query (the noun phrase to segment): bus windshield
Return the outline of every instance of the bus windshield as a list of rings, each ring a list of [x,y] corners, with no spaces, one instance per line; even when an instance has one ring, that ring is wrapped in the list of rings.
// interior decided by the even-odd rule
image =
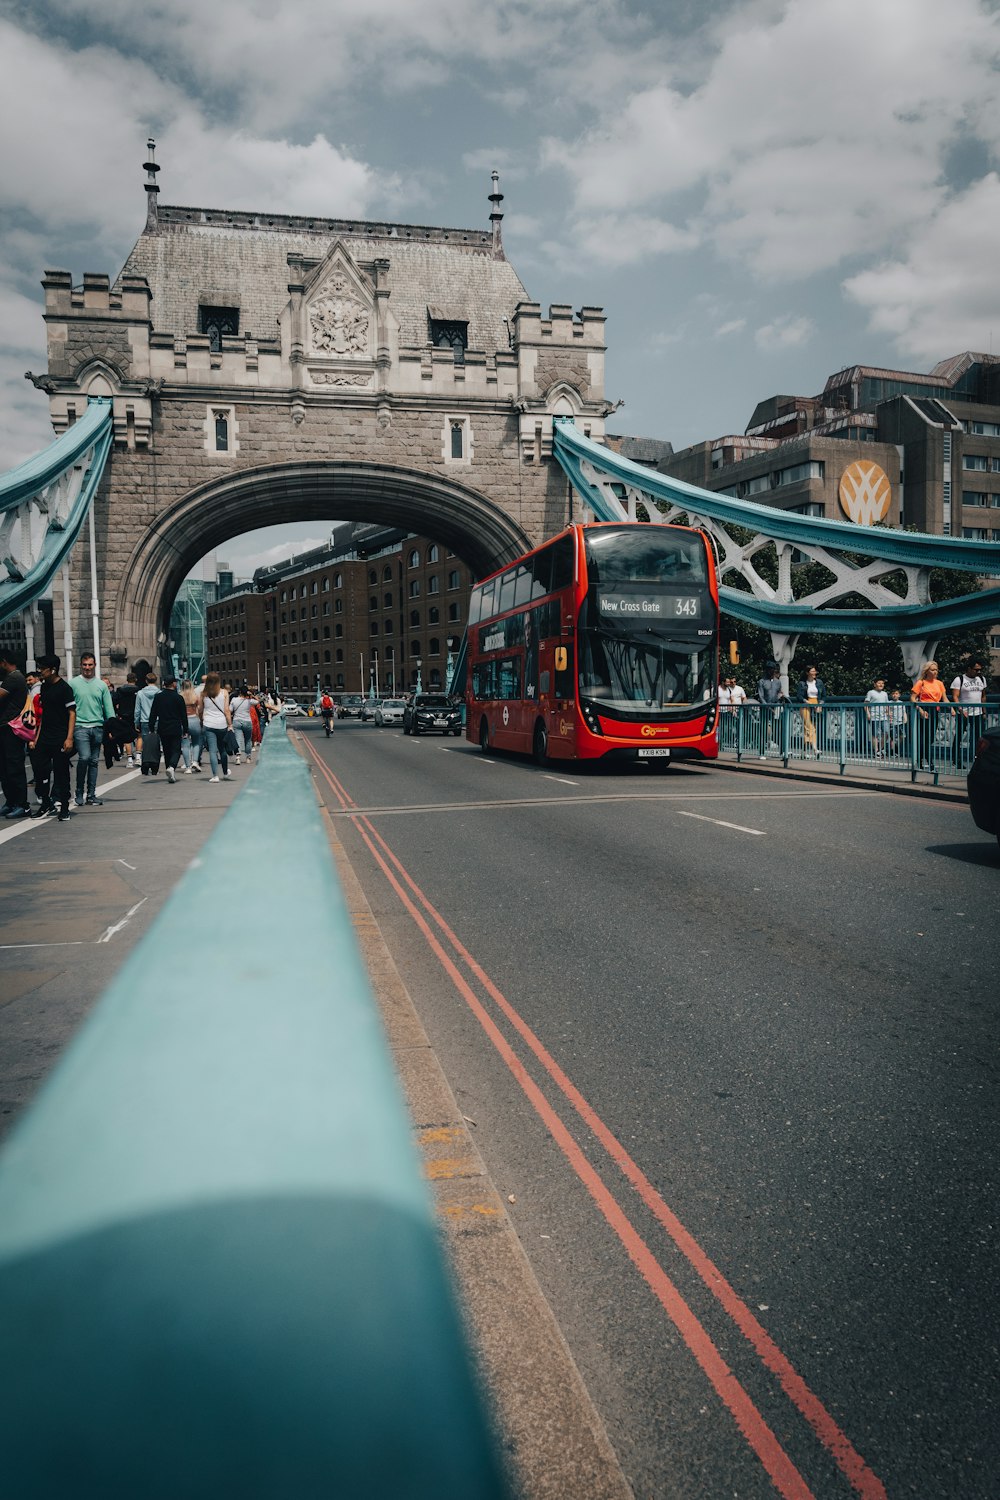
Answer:
[[[595,701],[599,706],[626,712],[668,708],[708,701],[714,690],[715,640],[675,639],[660,625],[639,626],[634,634],[582,624],[579,634],[579,683],[581,697]]]
[[[652,525],[632,526],[626,528],[602,527],[585,532],[586,563],[589,583],[606,589],[637,584],[661,585],[671,589],[685,584],[708,586],[706,546],[700,533]]]

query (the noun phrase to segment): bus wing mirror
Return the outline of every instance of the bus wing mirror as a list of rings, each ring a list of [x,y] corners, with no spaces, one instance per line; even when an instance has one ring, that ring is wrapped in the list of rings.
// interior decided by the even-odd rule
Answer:
[[[566,647],[559,646],[555,648],[554,659],[555,671],[562,672],[567,670],[568,662],[568,653]]]

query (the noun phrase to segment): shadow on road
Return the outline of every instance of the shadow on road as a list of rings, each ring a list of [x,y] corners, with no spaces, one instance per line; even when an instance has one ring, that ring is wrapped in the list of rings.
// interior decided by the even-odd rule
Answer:
[[[927,852],[936,855],[968,864],[1000,869],[1000,847],[995,840],[986,836],[981,840],[976,842],[931,846],[927,846]]]

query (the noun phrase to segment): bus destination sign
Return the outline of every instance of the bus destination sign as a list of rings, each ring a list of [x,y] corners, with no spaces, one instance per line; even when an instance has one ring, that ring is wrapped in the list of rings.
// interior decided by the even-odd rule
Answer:
[[[661,595],[651,596],[635,594],[609,594],[601,592],[599,596],[599,607],[601,615],[624,619],[699,619],[701,614],[699,595]]]

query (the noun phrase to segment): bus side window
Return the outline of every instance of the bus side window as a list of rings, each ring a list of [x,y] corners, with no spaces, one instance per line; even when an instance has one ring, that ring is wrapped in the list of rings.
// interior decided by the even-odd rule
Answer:
[[[574,533],[558,539],[551,547],[552,561],[552,573],[551,586],[554,591],[570,586],[574,580]]]
[[[531,599],[538,599],[550,592],[551,583],[552,549],[547,547],[538,552],[529,562],[532,573],[532,580]]]
[[[497,580],[491,580],[482,586],[482,599],[479,619],[483,620],[488,619],[495,612],[494,603],[496,584]]]
[[[548,695],[550,687],[550,672],[546,670],[541,672],[539,685],[540,695],[544,696]]]
[[[502,576],[499,582],[498,597],[495,612],[502,613],[514,607],[514,601],[516,578],[516,570],[512,570]]]

